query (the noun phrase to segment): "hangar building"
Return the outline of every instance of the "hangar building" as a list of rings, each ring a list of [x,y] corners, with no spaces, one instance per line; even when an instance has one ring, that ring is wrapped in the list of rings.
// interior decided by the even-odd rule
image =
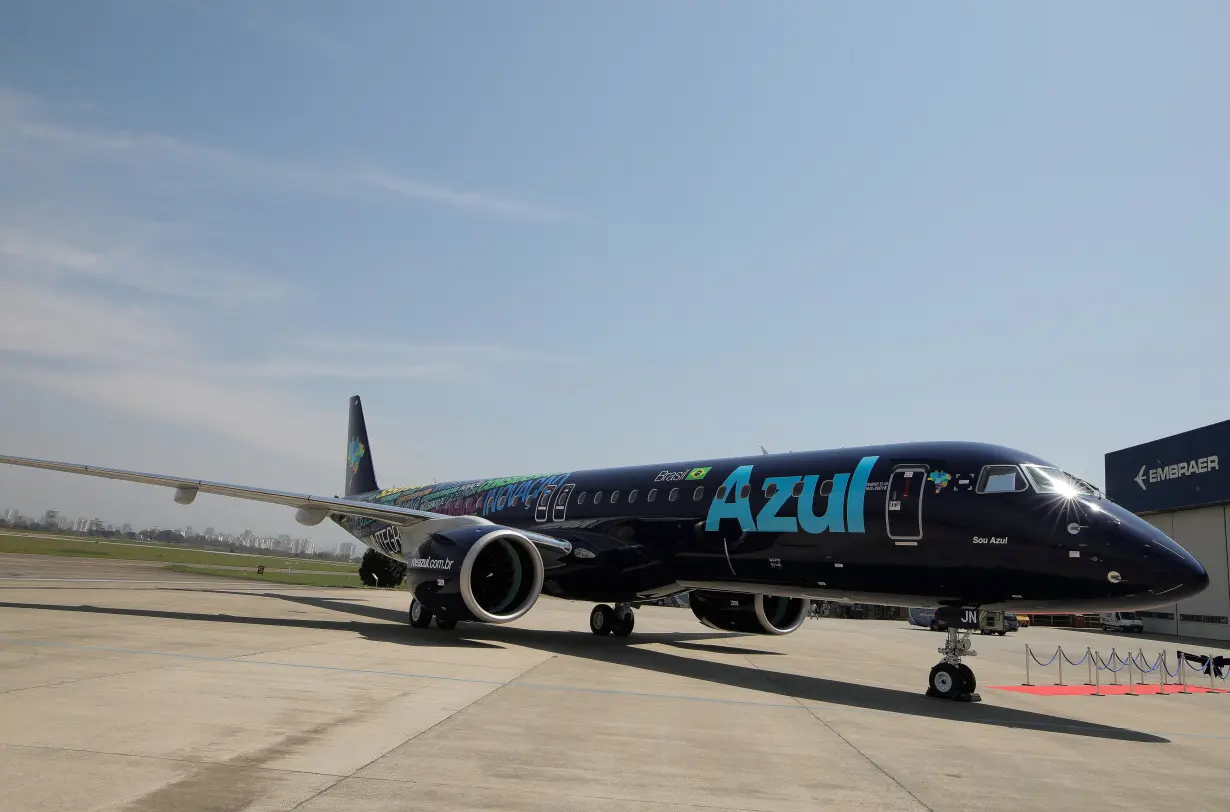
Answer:
[[[1105,455],[1106,496],[1150,522],[1192,553],[1208,571],[1210,580],[1207,590],[1185,601],[1140,613],[1146,631],[1204,638],[1230,640],[1230,421],[1226,421],[1117,451]]]

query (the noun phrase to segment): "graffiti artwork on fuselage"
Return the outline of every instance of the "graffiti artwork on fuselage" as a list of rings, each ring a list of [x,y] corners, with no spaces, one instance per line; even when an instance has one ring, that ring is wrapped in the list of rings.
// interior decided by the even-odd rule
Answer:
[[[749,501],[754,465],[739,466],[723,482],[709,508],[705,525],[706,531],[717,531],[723,518],[737,520],[743,532],[810,533],[864,533],[864,504],[870,476],[878,457],[862,457],[852,473],[838,473],[823,480],[820,475],[764,477],[761,487],[768,500],[755,516]],[[818,485],[829,479],[833,482],[823,514],[818,516],[814,512]]]
[[[536,503],[544,488],[563,483],[571,473],[557,473],[420,485],[385,490],[378,493],[372,502],[447,515],[476,515],[487,516],[512,506],[528,509]],[[355,531],[365,528],[371,520],[363,520],[353,525]]]

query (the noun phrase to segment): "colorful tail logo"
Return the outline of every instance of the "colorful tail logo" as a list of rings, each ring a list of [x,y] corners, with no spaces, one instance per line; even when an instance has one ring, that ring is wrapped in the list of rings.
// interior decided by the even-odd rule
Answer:
[[[352,473],[357,473],[362,458],[367,448],[356,438],[351,441],[348,450],[348,462]]]

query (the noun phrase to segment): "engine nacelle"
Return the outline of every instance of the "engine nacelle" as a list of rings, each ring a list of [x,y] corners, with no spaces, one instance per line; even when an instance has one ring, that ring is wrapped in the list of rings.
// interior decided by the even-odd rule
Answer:
[[[406,552],[406,580],[415,597],[433,614],[457,620],[468,620],[496,624],[507,623],[522,617],[534,604],[542,591],[545,569],[541,556],[534,544],[516,530],[488,523],[454,528],[433,533],[416,548]]]
[[[693,591],[689,596],[691,609],[698,620],[710,627],[718,630],[756,634],[782,635],[791,633],[799,628],[807,616],[809,601],[805,599],[757,594],[753,595],[723,592]]]

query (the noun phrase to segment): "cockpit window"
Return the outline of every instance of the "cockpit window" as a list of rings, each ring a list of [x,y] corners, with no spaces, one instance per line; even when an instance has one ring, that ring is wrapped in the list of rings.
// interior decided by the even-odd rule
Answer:
[[[980,494],[1018,492],[1027,490],[1029,485],[1018,467],[1014,465],[988,465],[983,467],[975,491]]]
[[[1056,494],[1066,496],[1075,496],[1079,494],[1092,495],[1098,495],[1098,490],[1088,483],[1055,467],[1027,464],[1023,466],[1026,475],[1036,491],[1042,494]]]

